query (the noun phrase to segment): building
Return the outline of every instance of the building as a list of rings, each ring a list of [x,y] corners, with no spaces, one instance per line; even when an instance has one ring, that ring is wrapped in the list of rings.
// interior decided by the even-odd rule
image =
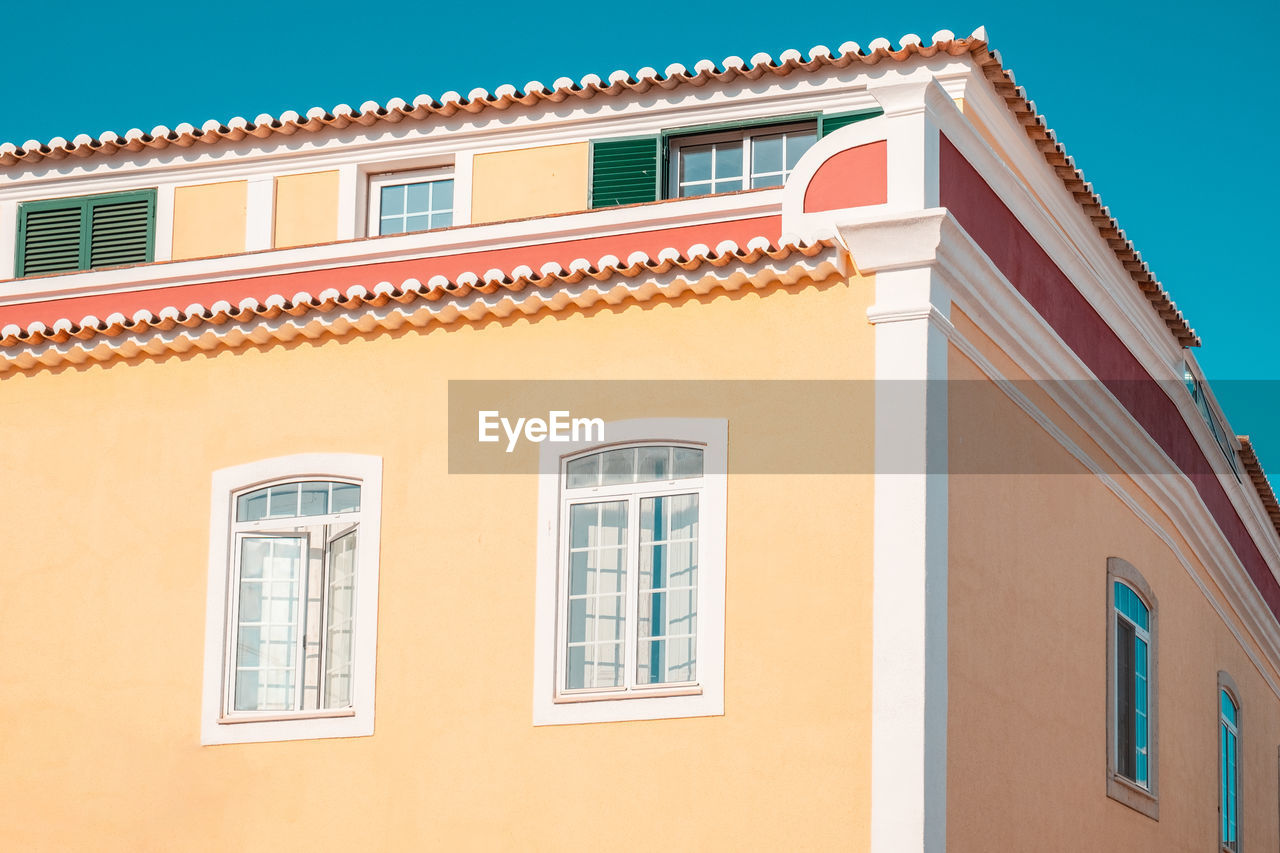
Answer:
[[[1276,851],[1280,841],[1280,510],[1248,442],[1234,438],[1194,360],[1197,337],[979,32],[697,65],[230,122],[0,147],[0,396],[6,528],[3,823],[8,849],[684,849]]]

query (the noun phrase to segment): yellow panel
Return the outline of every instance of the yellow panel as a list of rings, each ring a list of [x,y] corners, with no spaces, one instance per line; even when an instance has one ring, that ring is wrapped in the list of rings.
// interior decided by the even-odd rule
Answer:
[[[872,326],[862,321],[875,289],[866,278],[754,293],[689,295],[681,299],[368,335],[19,375],[0,380],[0,464],[10,481],[43,484],[39,512],[22,489],[0,490],[0,517],[15,520],[5,541],[5,610],[0,637],[6,656],[0,730],[23,733],[5,742],[0,804],[5,850],[497,850],[508,849],[865,850],[869,844],[872,476],[763,473],[758,455],[792,441],[803,416],[785,409],[745,418],[746,398],[700,401],[683,414],[729,417],[732,473],[728,483],[725,715],[716,717],[534,728],[531,715],[538,477],[448,473],[449,377],[520,378],[553,374],[568,379],[869,379],[874,375]],[[375,734],[370,737],[200,747],[199,736],[212,470],[257,459],[311,451],[372,453],[384,458]],[[870,442],[870,408],[857,423],[840,424],[838,440]],[[94,412],[95,441],[84,441],[85,412]],[[41,412],[42,429],[27,427],[30,412]],[[335,805],[360,819],[333,819]]]
[[[589,144],[584,142],[476,155],[473,165],[472,222],[489,222],[584,210],[588,207],[589,161]]]
[[[239,253],[245,251],[247,180],[179,187],[175,189],[174,204],[172,258],[177,260]]]
[[[336,241],[338,218],[339,172],[335,170],[277,177],[275,184],[274,246],[279,248]]]

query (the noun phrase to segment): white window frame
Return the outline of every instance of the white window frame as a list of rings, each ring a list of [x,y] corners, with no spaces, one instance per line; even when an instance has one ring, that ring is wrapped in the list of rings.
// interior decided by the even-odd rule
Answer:
[[[201,731],[201,744],[225,744],[373,735],[374,725],[374,699],[382,481],[382,459],[376,456],[340,453],[332,454],[303,454],[262,460],[218,470],[212,475]],[[360,535],[356,561],[356,596],[352,662],[351,707],[289,712],[225,713],[230,663],[228,648],[235,603],[232,589],[235,497],[262,486],[298,480],[333,480],[357,482],[361,485]],[[308,520],[292,518],[267,522],[278,526]]]
[[[399,232],[393,235],[380,235],[381,205],[381,192],[384,187],[435,182],[449,180],[454,182],[454,201],[451,209],[452,217],[450,228],[459,224],[458,207],[458,195],[459,185],[452,165],[411,170],[391,171],[369,174],[368,179],[368,213],[366,225],[366,234],[371,237],[384,236],[401,236],[405,234],[424,232]]]
[[[660,418],[605,423],[603,442],[542,443],[540,455],[538,516],[538,551],[535,602],[533,724],[548,725],[710,716],[724,714],[724,659],[727,420]],[[563,690],[563,585],[566,580],[561,552],[564,540],[562,477],[567,460],[584,452],[645,444],[700,446],[704,449],[704,473],[699,488],[700,563],[698,567],[698,621],[696,683],[645,686],[637,689]],[[625,494],[678,492],[681,481],[672,480],[628,486]],[[618,487],[600,486],[601,499],[618,495]],[[575,490],[574,500],[588,489]]]
[[[1107,557],[1106,697],[1107,773],[1107,796],[1155,820],[1159,821],[1159,761],[1160,753],[1159,730],[1159,641],[1160,617],[1158,601],[1150,585],[1134,565],[1119,557]],[[1116,618],[1127,618],[1118,610],[1114,591],[1116,582],[1120,582],[1135,593],[1148,610],[1147,647],[1147,740],[1148,780],[1145,786],[1127,778],[1119,772],[1118,728],[1117,711],[1118,683]]]
[[[764,125],[685,135],[671,136],[668,140],[668,173],[666,177],[666,190],[668,199],[703,197],[724,194],[716,192],[694,196],[680,196],[680,154],[682,148],[735,141],[741,141],[743,167],[742,186],[740,190],[730,190],[724,192],[736,192],[754,189],[751,185],[755,172],[752,151],[752,139],[812,129],[815,136],[815,144],[820,138],[817,118],[772,125]],[[785,165],[784,153],[783,170],[783,183],[768,188],[779,188],[784,185],[789,177]]]

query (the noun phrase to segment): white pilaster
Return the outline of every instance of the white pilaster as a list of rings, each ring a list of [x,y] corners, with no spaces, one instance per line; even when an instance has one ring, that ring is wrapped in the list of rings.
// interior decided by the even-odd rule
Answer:
[[[271,248],[273,243],[275,180],[273,175],[258,175],[248,179],[247,198],[245,248],[247,252],[257,251]]]

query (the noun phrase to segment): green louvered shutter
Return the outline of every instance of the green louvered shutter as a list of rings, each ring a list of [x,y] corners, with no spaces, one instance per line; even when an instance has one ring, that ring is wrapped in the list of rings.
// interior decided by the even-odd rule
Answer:
[[[20,277],[147,262],[153,259],[155,206],[156,194],[154,189],[66,199],[45,200],[20,204],[16,273]]]
[[[825,115],[819,117],[819,138],[825,137],[836,130],[860,121],[883,115],[883,110],[878,108],[853,112]]]
[[[155,193],[150,191],[95,198],[91,202],[91,234],[89,242],[89,268],[95,268],[147,262],[151,259]]]
[[[54,207],[46,207],[38,203],[23,206],[20,212],[19,243],[16,273],[18,277],[76,270],[80,268],[80,250],[85,204],[77,203]]]
[[[599,208],[654,201],[660,197],[659,191],[661,174],[660,137],[649,137],[596,141],[592,142],[591,208]]]

